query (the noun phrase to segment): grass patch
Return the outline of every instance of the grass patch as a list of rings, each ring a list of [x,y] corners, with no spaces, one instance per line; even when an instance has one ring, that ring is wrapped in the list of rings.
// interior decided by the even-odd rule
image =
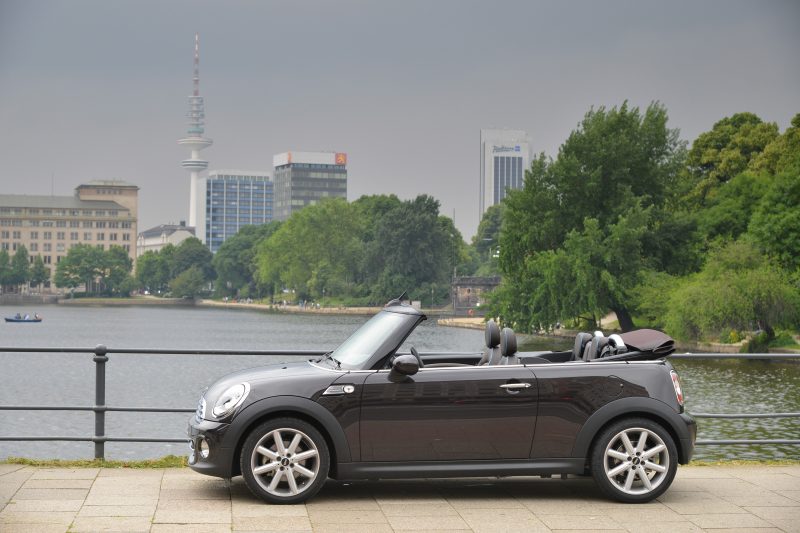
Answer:
[[[800,465],[800,459],[777,459],[775,460],[729,460],[707,461],[691,461],[688,466],[698,466],[702,467],[713,466],[788,466]]]
[[[93,459],[77,460],[43,459],[32,459],[16,457],[10,457],[0,463],[10,464],[14,464],[37,467],[74,468],[122,468],[141,469],[164,468],[176,468],[185,467],[189,464],[186,456],[168,455],[157,459],[145,460],[132,460],[128,461]]]

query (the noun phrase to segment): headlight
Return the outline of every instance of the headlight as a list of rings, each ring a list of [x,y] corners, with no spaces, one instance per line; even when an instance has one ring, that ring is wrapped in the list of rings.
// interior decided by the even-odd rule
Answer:
[[[235,409],[241,405],[247,396],[250,390],[250,385],[246,382],[242,382],[227,389],[216,401],[212,410],[213,417],[222,418],[232,414]]]

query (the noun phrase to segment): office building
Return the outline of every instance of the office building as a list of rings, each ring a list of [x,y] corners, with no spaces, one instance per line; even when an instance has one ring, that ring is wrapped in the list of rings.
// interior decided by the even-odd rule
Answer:
[[[326,152],[286,152],[273,156],[274,172],[274,206],[273,211],[275,220],[286,220],[295,212],[308,205],[312,205],[325,198],[347,198],[347,157],[346,153]]]
[[[55,265],[65,257],[69,249],[78,244],[87,244],[107,249],[114,245],[122,246],[134,262],[136,258],[135,244],[137,232],[138,200],[138,186],[116,180],[96,180],[77,186],[74,196],[15,195],[0,195],[0,248],[6,249],[12,257],[20,246],[25,246],[29,253],[31,262],[38,256],[42,256],[44,263],[51,266],[51,277],[55,272]]]
[[[480,134],[481,160],[479,204],[479,220],[490,206],[500,203],[509,189],[521,189],[524,184],[525,171],[530,163],[530,143],[526,132],[518,130],[481,129]]]
[[[248,225],[261,225],[273,220],[273,184],[268,174],[264,172],[233,170],[210,171],[208,177],[198,179],[198,189],[204,201],[198,212],[196,234],[209,248],[212,252],[216,252],[226,239],[236,234],[241,227]]]
[[[181,221],[181,224],[163,224],[143,231],[138,234],[137,243],[137,257],[138,257],[149,251],[158,252],[168,245],[178,246],[182,241],[195,236],[195,228],[186,226],[185,221]]]

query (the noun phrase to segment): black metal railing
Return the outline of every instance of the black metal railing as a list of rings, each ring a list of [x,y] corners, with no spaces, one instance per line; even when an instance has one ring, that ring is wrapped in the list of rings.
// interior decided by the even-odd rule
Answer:
[[[116,437],[105,435],[105,416],[107,412],[168,413],[194,413],[196,408],[135,407],[106,405],[106,366],[109,354],[163,355],[267,356],[304,357],[322,356],[326,351],[270,350],[196,350],[142,349],[112,349],[99,344],[94,348],[64,348],[0,347],[0,353],[92,353],[95,366],[95,402],[93,406],[0,405],[0,411],[55,411],[94,412],[94,435],[85,437],[77,436],[0,436],[0,441],[71,441],[94,442],[94,458],[105,459],[105,442],[176,443],[187,443],[188,438]],[[773,360],[800,359],[800,354],[721,354],[700,353],[696,354],[672,354],[670,359],[768,359]],[[692,417],[699,418],[734,419],[759,418],[800,418],[800,413],[787,412],[779,413],[693,413]],[[800,445],[800,439],[728,439],[724,440],[698,440],[695,445],[756,445],[777,444]]]

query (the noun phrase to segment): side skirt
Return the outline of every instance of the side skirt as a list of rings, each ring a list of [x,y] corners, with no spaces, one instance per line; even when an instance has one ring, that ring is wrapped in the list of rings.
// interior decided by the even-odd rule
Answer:
[[[375,462],[339,463],[336,478],[341,480],[372,479],[390,479],[486,476],[496,477],[537,475],[580,474],[584,473],[585,458],[563,458],[559,459],[493,461],[458,461],[390,462]]]

